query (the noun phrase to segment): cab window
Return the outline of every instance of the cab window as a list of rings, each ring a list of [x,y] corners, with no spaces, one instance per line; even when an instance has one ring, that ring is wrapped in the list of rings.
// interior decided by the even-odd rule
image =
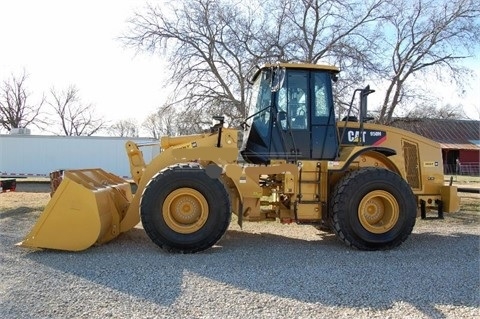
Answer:
[[[306,130],[308,127],[308,114],[309,116],[308,107],[308,80],[307,73],[293,70],[288,72],[283,84],[277,94],[277,107],[279,122],[282,129],[287,130],[285,129]]]

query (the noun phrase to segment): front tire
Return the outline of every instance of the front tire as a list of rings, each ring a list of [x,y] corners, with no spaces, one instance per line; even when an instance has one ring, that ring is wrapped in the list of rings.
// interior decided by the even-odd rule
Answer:
[[[347,175],[337,183],[332,193],[330,211],[333,228],[338,237],[346,244],[362,250],[377,250],[390,249],[398,246],[408,238],[412,231],[416,220],[416,203],[414,195],[411,189],[404,179],[394,172],[384,169],[371,167],[357,170]]]
[[[207,249],[214,245],[223,235],[227,229],[231,218],[231,213],[229,196],[224,186],[220,180],[215,178],[210,178],[200,166],[193,164],[186,165],[176,165],[163,170],[153,177],[144,190],[140,205],[141,220],[147,234],[153,242],[163,249],[170,252],[193,253]]]

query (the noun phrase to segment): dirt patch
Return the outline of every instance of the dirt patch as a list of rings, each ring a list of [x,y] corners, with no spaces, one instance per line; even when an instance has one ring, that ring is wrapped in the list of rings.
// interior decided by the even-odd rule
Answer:
[[[18,210],[16,211],[33,210],[43,210],[45,206],[50,198],[49,193],[43,192],[36,193],[22,192],[14,191],[16,192],[6,192],[0,194],[0,215],[7,211]]]

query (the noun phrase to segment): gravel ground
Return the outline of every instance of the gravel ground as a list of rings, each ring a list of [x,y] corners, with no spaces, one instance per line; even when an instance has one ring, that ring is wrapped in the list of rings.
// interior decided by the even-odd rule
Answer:
[[[40,209],[48,200],[48,194],[12,192],[0,195],[0,318],[301,318],[480,318],[480,242],[479,211],[446,216],[445,220],[418,220],[411,237],[400,247],[392,251],[366,252],[349,249],[332,235],[317,230],[311,226],[281,225],[274,223],[246,223],[242,232],[234,222],[218,245],[204,252],[192,255],[167,254],[158,249],[139,226],[106,245],[97,246],[83,252],[34,251],[14,246],[30,229],[40,214]],[[12,203],[2,207],[2,201]],[[471,201],[476,205],[477,196]]]

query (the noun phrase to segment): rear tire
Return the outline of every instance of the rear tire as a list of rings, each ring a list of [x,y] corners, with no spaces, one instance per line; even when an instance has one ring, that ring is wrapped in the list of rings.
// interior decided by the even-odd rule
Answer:
[[[412,231],[416,220],[416,203],[414,195],[411,189],[404,179],[394,172],[384,169],[371,167],[357,170],[347,175],[337,183],[332,193],[330,204],[331,219],[334,231],[340,239],[348,245],[363,250],[379,250],[390,249],[398,246],[408,238]]]
[[[170,252],[193,253],[207,249],[214,245],[223,235],[229,226],[231,215],[229,196],[222,182],[218,179],[210,178],[202,168],[195,164],[183,164],[166,168],[153,177],[144,190],[140,205],[141,220],[147,234],[153,242],[163,249]]]

